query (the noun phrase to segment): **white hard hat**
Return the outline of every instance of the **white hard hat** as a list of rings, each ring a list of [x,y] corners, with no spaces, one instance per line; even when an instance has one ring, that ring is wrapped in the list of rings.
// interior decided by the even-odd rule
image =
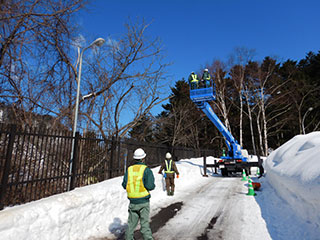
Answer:
[[[171,159],[172,156],[171,155],[168,151],[166,154],[166,159]]]
[[[139,148],[135,150],[133,158],[136,159],[141,159],[145,158],[146,154],[142,148]]]
[[[204,68],[204,71],[208,71],[207,67],[205,70]]]

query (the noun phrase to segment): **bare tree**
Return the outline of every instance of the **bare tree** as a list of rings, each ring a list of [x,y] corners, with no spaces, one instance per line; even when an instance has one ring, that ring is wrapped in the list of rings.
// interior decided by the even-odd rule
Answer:
[[[230,60],[229,59],[230,64],[234,65],[230,73],[234,82],[234,84],[239,94],[240,110],[239,117],[240,115],[239,122],[239,140],[240,146],[243,146],[243,136],[242,138],[243,132],[243,87],[245,72],[245,65],[251,60],[254,55],[255,51],[251,49],[248,49],[244,47],[238,47],[234,49],[234,54],[231,55]]]
[[[319,87],[309,86],[311,85],[305,85],[298,81],[291,81],[295,87],[294,86],[294,91],[290,91],[290,96],[294,104],[294,106],[298,114],[299,130],[300,134],[303,134],[303,117],[305,113],[304,111],[303,113],[303,109],[306,109],[307,104],[306,101],[307,98],[314,93],[319,91],[320,89]]]
[[[168,64],[163,62],[163,54],[160,38],[150,39],[146,35],[149,25],[142,21],[137,21],[134,23],[130,22],[125,25],[127,30],[126,34],[119,39],[109,38],[105,47],[100,51],[86,59],[87,63],[86,72],[82,86],[82,93],[86,95],[80,99],[80,114],[90,123],[88,126],[99,130],[105,139],[108,136],[122,137],[144,117],[148,114],[153,107],[163,102],[167,98],[161,98],[161,92],[165,84],[165,70]],[[124,119],[127,121],[119,121]]]
[[[260,145],[262,152],[262,154],[267,155],[268,153],[268,136],[272,135],[271,129],[276,129],[276,132],[279,132],[286,123],[287,120],[285,118],[279,119],[290,110],[290,102],[287,101],[287,93],[281,93],[281,89],[287,84],[289,80],[279,80],[277,72],[279,66],[274,59],[267,57],[260,66],[259,64],[256,74],[252,76],[256,79],[258,85],[256,91],[256,97],[258,105],[259,110],[257,118],[257,124],[259,133]]]
[[[254,155],[256,155],[257,154],[255,140],[254,136],[253,121],[253,112],[257,105],[253,100],[252,97],[254,94],[254,90],[252,82],[251,81],[250,82],[251,78],[246,78],[246,81],[244,85],[244,89],[243,93],[245,97],[248,113],[249,122],[250,128],[251,138]]]
[[[243,92],[246,100],[251,135],[251,139],[254,151],[256,151],[254,138],[253,117],[256,116],[258,133],[260,145],[260,150],[262,154],[265,154],[266,149],[264,144],[262,131],[265,131],[265,127],[267,127],[267,136],[270,136],[278,134],[287,121],[286,118],[281,117],[290,109],[287,99],[287,94],[283,91],[283,87],[288,83],[288,80],[281,80],[275,72],[277,68],[275,61],[269,60],[263,65],[262,65],[257,62],[250,62],[246,67],[246,74]],[[264,77],[263,81],[260,80]]]
[[[33,1],[27,0],[23,1],[13,0],[2,2],[1,6],[0,51],[0,65],[1,87],[0,94],[1,100],[16,109],[17,119],[22,123],[27,123],[32,126],[32,117],[31,112],[53,113],[59,116],[61,111],[61,102],[71,104],[70,94],[74,78],[74,70],[68,58],[68,51],[71,37],[74,32],[74,24],[72,20],[73,14],[83,7],[85,0],[69,0],[63,1],[59,0],[45,1],[41,0]]]
[[[49,114],[56,117],[55,119],[70,127],[74,115],[73,111],[75,103],[77,71],[77,66],[72,64],[75,55],[70,50],[70,46],[76,44],[75,25],[72,19],[74,13],[83,7],[85,0],[21,1],[14,0],[4,2],[1,6],[1,20],[3,24],[0,30],[1,41],[0,52],[1,97],[2,101],[16,109],[16,117],[22,123],[33,125],[32,112]],[[80,109],[79,123],[86,122],[88,128],[98,129],[104,135],[124,136],[133,126],[155,106],[163,101],[161,94],[164,85],[166,64],[163,64],[162,46],[160,40],[146,37],[146,32],[149,25],[144,22],[138,22],[126,24],[127,33],[118,39],[109,38],[105,47],[100,51],[93,51],[94,54],[87,54],[82,75]],[[128,121],[119,121],[124,118]]]
[[[217,60],[213,63],[212,67],[208,67],[211,69],[214,74],[214,78],[216,90],[216,106],[219,110],[219,111],[223,118],[223,121],[228,130],[231,132],[230,121],[229,123],[228,115],[230,108],[230,104],[228,109],[227,107],[227,103],[226,102],[228,98],[228,96],[226,96],[228,93],[227,85],[226,72],[225,66],[222,62]]]

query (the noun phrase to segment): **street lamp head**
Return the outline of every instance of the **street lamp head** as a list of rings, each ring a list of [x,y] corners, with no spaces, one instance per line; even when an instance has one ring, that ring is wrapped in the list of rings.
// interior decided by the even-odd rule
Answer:
[[[313,107],[309,107],[308,111],[312,111],[313,109]]]
[[[94,42],[91,43],[89,47],[96,46],[100,47],[105,43],[105,39],[101,38],[97,38]]]

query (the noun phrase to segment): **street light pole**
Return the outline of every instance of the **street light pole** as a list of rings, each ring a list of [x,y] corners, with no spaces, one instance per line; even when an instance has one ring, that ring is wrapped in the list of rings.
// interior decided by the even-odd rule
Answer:
[[[309,112],[313,110],[313,107],[309,107],[305,114],[304,114],[302,122],[302,126],[303,134],[305,134],[304,121],[307,114]]]
[[[70,159],[69,172],[68,191],[70,191],[71,185],[71,180],[73,161],[74,155],[74,151],[75,137],[77,128],[78,112],[79,108],[80,88],[81,77],[82,65],[82,61],[83,53],[88,49],[94,46],[98,46],[98,47],[102,46],[105,42],[106,41],[102,38],[97,38],[96,40],[91,43],[88,47],[84,48],[80,54],[79,59],[79,71],[77,79],[77,86],[76,103],[75,108],[74,123],[73,127],[72,144],[71,155]]]

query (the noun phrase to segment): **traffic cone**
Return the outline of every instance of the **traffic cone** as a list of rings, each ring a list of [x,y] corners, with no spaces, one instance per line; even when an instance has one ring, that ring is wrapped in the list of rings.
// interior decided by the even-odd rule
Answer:
[[[246,195],[251,196],[255,196],[256,194],[254,191],[252,184],[252,181],[250,177],[249,176],[248,183],[248,194]]]
[[[256,176],[260,176],[260,170],[258,166],[256,173]]]
[[[240,181],[247,181],[247,179],[246,174],[244,169],[243,168],[242,176],[242,180]]]

